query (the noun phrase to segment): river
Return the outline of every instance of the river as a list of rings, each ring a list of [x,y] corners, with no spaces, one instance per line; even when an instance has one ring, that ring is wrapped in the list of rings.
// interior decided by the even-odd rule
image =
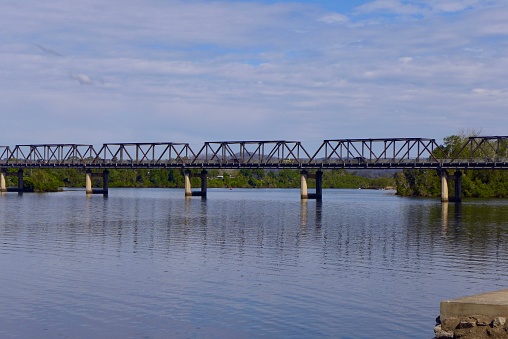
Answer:
[[[86,197],[83,190],[41,194],[8,193],[0,197],[0,338],[251,338],[431,338],[440,300],[508,288],[508,200],[466,200],[461,204],[441,204],[438,199],[415,199],[395,196],[393,191],[355,190],[324,190],[322,202],[300,200],[298,189],[208,189],[208,199],[185,199],[182,189],[110,189],[109,198],[100,196]]]

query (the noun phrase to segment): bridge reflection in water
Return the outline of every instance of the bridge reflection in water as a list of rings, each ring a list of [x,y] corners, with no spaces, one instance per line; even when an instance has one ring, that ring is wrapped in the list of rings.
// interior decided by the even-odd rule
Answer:
[[[442,188],[441,197],[442,202],[461,200],[461,169],[508,169],[508,136],[475,136],[468,139],[461,149],[450,154],[433,139],[421,138],[349,139],[324,140],[315,152],[308,152],[300,141],[230,141],[206,142],[198,149],[192,149],[188,143],[159,142],[151,143],[107,143],[100,146],[81,144],[43,144],[7,146],[0,146],[0,192],[23,192],[23,170],[33,168],[80,168],[86,170],[86,194],[108,194],[108,169],[116,168],[129,169],[152,168],[175,168],[184,170],[186,197],[196,196],[207,197],[207,169],[280,169],[287,168],[301,170],[301,198],[322,200],[322,171],[328,169],[436,169],[441,177]],[[7,169],[17,169],[18,187],[6,187]],[[190,180],[192,170],[201,169],[200,173],[194,175],[201,178],[201,190],[192,192]],[[102,177],[103,185],[102,189],[92,188],[92,179],[95,175]],[[308,193],[307,182],[309,178],[316,178],[316,193]],[[448,180],[454,180],[455,197],[448,197]]]

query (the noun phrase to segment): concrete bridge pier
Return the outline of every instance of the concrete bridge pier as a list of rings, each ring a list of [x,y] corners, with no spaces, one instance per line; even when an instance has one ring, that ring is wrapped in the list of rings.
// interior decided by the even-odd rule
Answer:
[[[439,174],[441,178],[441,202],[447,202],[449,201],[448,192],[448,175],[446,170],[441,170],[439,173]]]
[[[17,174],[18,176],[18,185],[17,190],[18,194],[23,194],[24,181],[23,176],[24,172],[23,169],[19,169]]]
[[[322,200],[322,181],[323,171],[319,170],[313,175],[304,170],[302,170],[301,173],[301,199],[309,199]],[[316,188],[315,193],[308,193],[308,187],[307,182],[308,178],[315,178],[316,180]]]
[[[101,194],[105,197],[108,196],[109,184],[109,171],[104,169],[103,173],[94,173],[89,169],[88,169],[85,174],[85,179],[86,193],[87,195],[96,194]],[[101,189],[96,189],[92,188],[92,178],[94,177],[101,177],[103,181],[103,188]]]
[[[104,170],[102,174],[103,180],[103,193],[102,191],[103,196],[108,196],[109,184],[109,172],[108,170]]]
[[[200,196],[205,197],[206,197],[207,191],[207,172],[206,170],[202,170],[200,174],[201,182],[201,187]]]
[[[451,201],[452,202],[461,202],[462,198],[462,177],[463,173],[457,170],[453,175],[448,175],[447,170],[439,170],[439,174],[441,178],[441,199],[442,203]],[[454,186],[455,194],[453,197],[449,197],[448,180],[454,180]]]
[[[455,196],[453,199],[453,201],[457,202],[461,202],[462,198],[462,172],[458,171],[457,170],[454,174],[454,180]]]
[[[186,169],[184,172],[185,197],[200,196],[204,198],[206,197],[207,193],[207,172],[206,170],[202,170],[200,174],[196,174],[193,176],[197,177],[200,177],[201,181],[201,187],[200,191],[192,191],[191,183],[190,179],[192,175],[190,170]]]
[[[9,174],[6,169],[2,169],[0,172],[0,193],[5,194],[3,193],[10,192],[18,192],[19,195],[23,194],[24,181],[23,176],[24,172],[23,169],[19,169],[17,173],[15,174]],[[6,184],[6,176],[10,176],[9,175],[18,177],[18,183],[17,187],[7,187]]]
[[[300,174],[301,178],[301,199],[308,199],[308,187],[307,185],[308,173],[306,170],[302,170]]]
[[[85,182],[86,193],[87,195],[89,194],[93,194],[92,185],[92,171],[90,170],[86,170],[85,177],[86,184]]]
[[[322,190],[323,176],[323,172],[320,170],[319,169],[316,173],[316,195],[315,199],[320,200],[322,200]]]
[[[3,168],[0,172],[0,193],[4,193],[7,192],[6,181],[6,172]]]
[[[190,180],[191,174],[190,170],[185,170],[184,173],[184,181],[185,193],[185,197],[191,197],[192,195],[191,184]]]

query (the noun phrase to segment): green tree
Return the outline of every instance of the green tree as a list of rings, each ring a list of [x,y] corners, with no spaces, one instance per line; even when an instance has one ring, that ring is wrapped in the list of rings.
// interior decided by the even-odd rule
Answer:
[[[498,170],[464,170],[462,177],[462,195],[465,197],[508,197],[508,171]],[[446,157],[462,159],[471,158],[492,159],[505,156],[506,149],[502,147],[498,149],[493,140],[490,145],[488,141],[484,141],[481,147],[464,147],[468,142],[470,137],[478,136],[478,131],[471,131],[467,136],[464,132],[458,135],[454,135],[444,138],[444,145],[435,154],[437,158]],[[396,179],[397,193],[404,196],[439,196],[441,192],[441,181],[435,170],[405,170],[397,175]],[[454,185],[450,185],[451,191]]]
[[[57,176],[53,170],[35,169],[30,171],[28,176],[23,179],[24,187],[24,191],[47,192],[53,192],[58,191],[61,186],[63,186],[63,182],[60,181]]]

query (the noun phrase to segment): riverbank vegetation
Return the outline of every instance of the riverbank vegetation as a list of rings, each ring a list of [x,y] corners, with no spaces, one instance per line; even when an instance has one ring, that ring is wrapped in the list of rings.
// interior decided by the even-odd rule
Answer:
[[[508,197],[508,171],[504,170],[462,170],[462,196],[467,197],[490,198],[504,198]],[[441,193],[441,180],[436,170],[418,170],[404,170],[396,175],[396,181],[397,195],[405,196],[439,197]],[[470,136],[478,135],[474,132],[467,134],[453,135],[444,139],[443,150],[450,156],[457,156],[462,148],[467,142]],[[488,154],[477,154],[478,157],[489,156],[493,156]],[[453,194],[453,185],[449,185],[450,193]],[[444,156],[436,151],[436,158]],[[490,148],[482,148],[483,153],[485,149],[489,150]],[[454,175],[451,171],[447,174]],[[494,151],[495,147],[490,149]]]
[[[212,169],[207,172],[208,179],[207,184],[209,188],[300,188],[300,171],[287,169],[277,170],[251,169],[225,170]],[[171,188],[184,187],[184,174],[182,169],[109,169],[109,187],[150,187]],[[24,191],[46,192],[55,191],[62,187],[85,187],[85,169],[26,169],[24,175]],[[378,189],[395,186],[395,180],[392,173],[380,173],[375,177],[367,177],[362,171],[356,172],[351,172],[344,170],[332,170],[323,172],[323,188],[367,188]],[[7,176],[7,186],[17,186],[17,179],[15,175]],[[190,181],[193,187],[200,187],[200,178],[194,176]],[[93,187],[102,187],[102,178],[94,178]],[[310,188],[315,187],[315,179],[309,179],[308,184]],[[201,170],[192,170],[195,175],[199,174]],[[16,170],[9,170],[12,174],[16,173]]]

